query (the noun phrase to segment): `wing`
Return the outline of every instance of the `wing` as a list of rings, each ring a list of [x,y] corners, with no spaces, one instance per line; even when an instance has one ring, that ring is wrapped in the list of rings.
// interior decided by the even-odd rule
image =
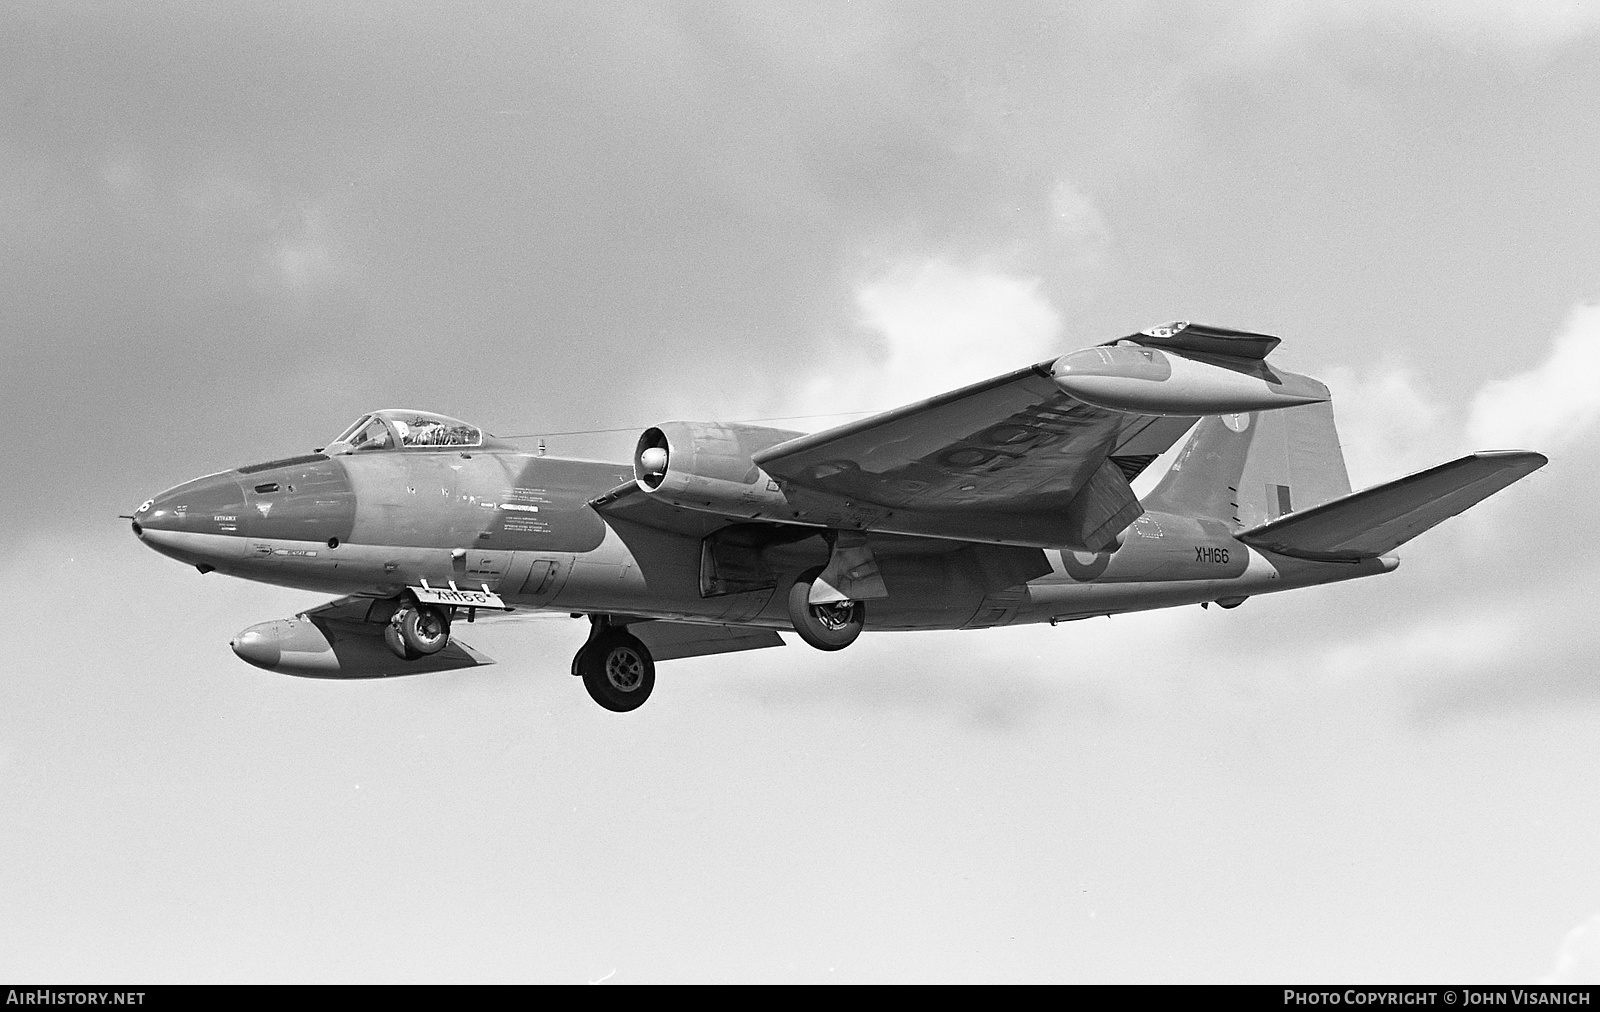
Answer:
[[[1312,508],[1291,514],[1238,535],[1239,541],[1282,554],[1323,561],[1352,561],[1380,556],[1524,477],[1548,462],[1542,454],[1523,451],[1499,451],[1473,454],[1360,492],[1353,493]]]
[[[589,501],[588,505],[605,517],[625,520],[647,527],[692,537],[705,537],[736,522],[738,518],[679,506],[645,493],[636,481],[629,481]]]
[[[655,660],[660,661],[729,652],[784,646],[784,642],[775,630],[757,627],[706,625],[667,621],[646,621],[628,624],[628,630],[646,644]]]
[[[1067,545],[1103,548],[1141,512],[1127,482],[1188,431],[1199,416],[1161,416],[1105,410],[1069,396],[1051,379],[1051,363],[1043,363],[898,409],[773,446],[754,455],[755,462],[781,485],[787,498],[804,512],[824,516],[826,525],[1044,547]]]
[[[806,436],[734,424],[672,422],[645,432],[634,460],[637,480],[590,502],[603,515],[689,535],[706,536],[731,520],[1041,548],[1108,549],[1143,510],[1128,482],[1190,430],[1200,416],[1282,408],[1329,399],[1323,384],[1266,366],[1264,358],[1279,341],[1274,337],[1180,322],[1067,355],[878,415]]]

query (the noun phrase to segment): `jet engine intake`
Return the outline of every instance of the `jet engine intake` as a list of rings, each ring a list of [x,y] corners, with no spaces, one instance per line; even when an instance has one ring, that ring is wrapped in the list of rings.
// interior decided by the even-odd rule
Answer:
[[[671,422],[646,430],[639,439],[633,457],[633,471],[639,489],[679,507],[750,519],[791,519],[793,512],[778,485],[752,459],[753,453],[801,435],[791,431],[737,423]]]

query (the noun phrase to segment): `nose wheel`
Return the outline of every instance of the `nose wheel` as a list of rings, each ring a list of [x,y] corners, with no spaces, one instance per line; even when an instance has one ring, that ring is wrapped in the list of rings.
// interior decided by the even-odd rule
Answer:
[[[624,629],[600,625],[574,659],[574,673],[582,677],[586,689],[598,705],[615,712],[628,712],[644,704],[653,689],[655,678],[653,658],[645,644]]]
[[[450,635],[450,614],[437,606],[417,604],[413,601],[404,603],[396,609],[383,631],[384,639],[392,652],[403,659],[412,660],[439,652],[448,644]]]

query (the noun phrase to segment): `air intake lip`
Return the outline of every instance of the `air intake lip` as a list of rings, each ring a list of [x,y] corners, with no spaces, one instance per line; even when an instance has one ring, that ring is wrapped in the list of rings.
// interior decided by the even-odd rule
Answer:
[[[634,476],[641,486],[652,491],[660,487],[666,476],[670,458],[670,447],[664,432],[659,428],[651,428],[643,432],[636,446],[633,458]]]

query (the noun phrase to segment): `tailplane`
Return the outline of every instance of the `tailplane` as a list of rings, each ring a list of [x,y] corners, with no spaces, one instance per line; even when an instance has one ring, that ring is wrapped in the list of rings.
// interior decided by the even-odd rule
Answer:
[[[1322,561],[1353,561],[1380,556],[1543,466],[1548,460],[1541,454],[1524,451],[1480,452],[1289,515],[1238,534],[1239,541],[1277,553]]]

